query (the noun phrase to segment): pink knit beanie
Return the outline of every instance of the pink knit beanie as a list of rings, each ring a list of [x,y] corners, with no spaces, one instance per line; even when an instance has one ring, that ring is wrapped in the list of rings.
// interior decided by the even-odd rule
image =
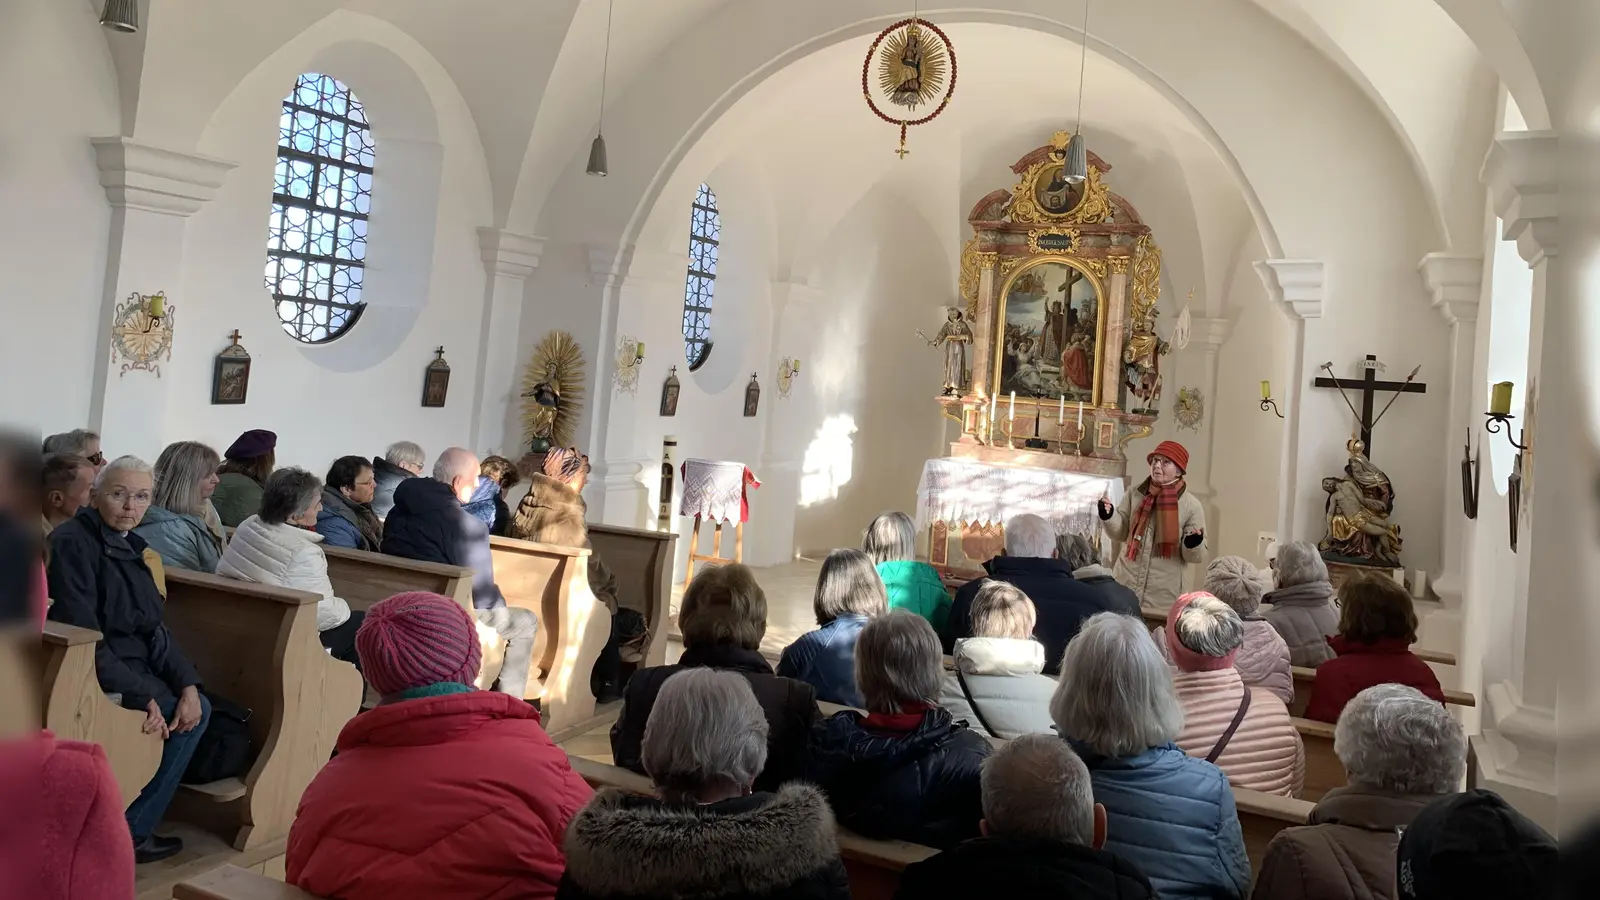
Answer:
[[[388,697],[408,689],[446,682],[473,685],[481,665],[481,650],[473,618],[456,601],[430,592],[407,592],[382,600],[368,610],[355,638],[365,678],[382,696]]]
[[[1169,611],[1164,632],[1164,637],[1174,664],[1180,672],[1218,671],[1233,667],[1238,650],[1237,646],[1222,657],[1214,657],[1199,653],[1183,645],[1176,634],[1176,623],[1183,612],[1196,600],[1202,598],[1217,600],[1214,595],[1203,591],[1188,593],[1180,596]]]

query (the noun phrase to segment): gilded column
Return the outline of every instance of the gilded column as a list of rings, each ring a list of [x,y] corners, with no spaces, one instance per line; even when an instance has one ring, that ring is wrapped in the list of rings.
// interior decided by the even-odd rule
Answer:
[[[971,324],[974,335],[972,358],[971,395],[987,398],[989,389],[988,383],[994,337],[992,325],[995,303],[997,254],[993,253],[978,254],[980,267],[976,321]]]

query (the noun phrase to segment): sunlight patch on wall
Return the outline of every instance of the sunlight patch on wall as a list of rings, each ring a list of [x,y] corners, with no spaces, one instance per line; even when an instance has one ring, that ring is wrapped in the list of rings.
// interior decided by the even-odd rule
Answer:
[[[802,509],[837,498],[841,488],[850,481],[852,475],[853,455],[853,436],[857,430],[853,416],[840,413],[825,420],[808,446],[803,457],[798,500]]]

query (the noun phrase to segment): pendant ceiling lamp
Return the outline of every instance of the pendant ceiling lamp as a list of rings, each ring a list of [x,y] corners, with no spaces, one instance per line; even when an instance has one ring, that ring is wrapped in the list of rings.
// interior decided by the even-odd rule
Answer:
[[[611,35],[613,0],[608,0],[608,10],[599,113],[597,127],[597,135],[592,143],[586,171],[590,176],[605,177],[608,173],[607,151],[603,133],[603,120],[609,59],[609,47]]]
[[[1079,184],[1086,180],[1088,173],[1087,153],[1086,146],[1082,133],[1082,119],[1084,84],[1086,67],[1087,23],[1090,0],[1085,0],[1080,67],[1080,86],[1078,102],[1077,124],[1067,147],[1063,170],[1064,180],[1071,184]]]
[[[138,17],[138,0],[105,0],[99,23],[108,29],[123,33],[135,33],[139,30]]]

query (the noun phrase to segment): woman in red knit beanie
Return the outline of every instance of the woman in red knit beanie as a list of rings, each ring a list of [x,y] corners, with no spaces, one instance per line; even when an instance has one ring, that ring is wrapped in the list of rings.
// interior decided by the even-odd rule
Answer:
[[[1115,506],[1106,498],[1100,499],[1098,512],[1111,539],[1121,543],[1114,571],[1117,581],[1136,592],[1144,609],[1165,613],[1181,593],[1185,566],[1203,561],[1205,522],[1202,503],[1187,492],[1184,476],[1189,464],[1189,453],[1183,445],[1171,440],[1162,442],[1146,457],[1152,473]]]
[[[399,593],[371,607],[355,638],[367,681],[382,695],[382,704],[348,722],[337,741],[337,755],[320,771],[302,797],[287,848],[287,881],[314,894],[346,900],[404,900],[453,896],[553,897],[566,864],[562,849],[567,824],[593,793],[540,726],[537,710],[517,697],[473,688],[482,658],[475,619],[456,602],[434,593]]]

